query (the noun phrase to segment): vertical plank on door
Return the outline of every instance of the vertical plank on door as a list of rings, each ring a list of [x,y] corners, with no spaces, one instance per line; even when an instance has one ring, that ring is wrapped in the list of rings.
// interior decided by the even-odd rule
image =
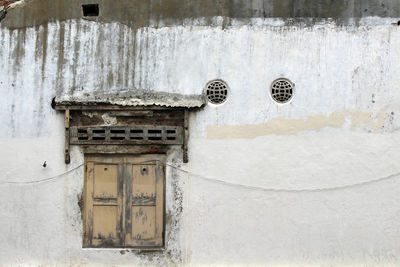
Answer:
[[[122,220],[123,208],[122,204],[124,177],[124,167],[122,163],[111,163],[104,159],[103,162],[95,162],[88,160],[86,165],[87,167],[85,201],[84,203],[85,223],[84,247],[122,247]]]
[[[162,246],[162,240],[163,208],[163,178],[157,178],[157,165],[155,160],[152,165],[145,161],[145,163],[132,165],[132,187],[131,208],[130,212],[131,218],[130,239],[128,242],[132,246]]]

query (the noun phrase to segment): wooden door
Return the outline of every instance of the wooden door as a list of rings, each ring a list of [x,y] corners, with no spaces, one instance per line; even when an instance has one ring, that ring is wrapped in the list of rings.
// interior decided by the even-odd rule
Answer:
[[[91,157],[86,159],[86,171],[84,205],[84,217],[85,221],[84,226],[84,247],[119,247],[123,245],[122,227],[123,205],[124,166],[122,157]]]
[[[164,176],[162,160],[160,158],[148,157],[141,158],[127,158],[127,171],[129,174],[127,186],[126,215],[126,245],[134,247],[156,247],[163,246],[164,218]]]
[[[164,227],[164,172],[163,167],[164,157],[155,155],[145,155],[141,156],[87,156],[86,160],[84,208],[84,247],[163,247]]]

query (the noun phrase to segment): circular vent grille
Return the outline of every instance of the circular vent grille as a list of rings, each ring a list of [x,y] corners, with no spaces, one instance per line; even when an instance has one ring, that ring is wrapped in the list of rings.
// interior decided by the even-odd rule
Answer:
[[[272,83],[271,88],[271,95],[273,99],[274,100],[278,103],[286,103],[288,102],[292,99],[294,91],[294,85],[290,80],[283,78],[279,78]]]
[[[228,94],[228,85],[224,82],[220,80],[214,80],[207,83],[205,90],[206,96],[208,101],[213,104],[221,104],[225,102],[227,98]]]

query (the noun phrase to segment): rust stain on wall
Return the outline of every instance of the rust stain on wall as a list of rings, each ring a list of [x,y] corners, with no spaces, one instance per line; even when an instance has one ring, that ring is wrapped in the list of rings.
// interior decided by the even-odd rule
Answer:
[[[281,117],[275,119],[264,124],[252,125],[222,126],[211,125],[207,126],[207,139],[250,139],[262,136],[275,134],[276,135],[295,135],[303,131],[318,131],[326,127],[337,128],[341,128],[345,125],[346,121],[350,121],[350,129],[354,130],[363,125],[370,126],[373,133],[378,133],[383,126],[388,113],[387,113],[386,109],[382,109],[376,114],[365,112],[345,110],[341,112],[337,111],[326,116],[324,115],[319,115],[311,116],[306,119],[288,119]]]

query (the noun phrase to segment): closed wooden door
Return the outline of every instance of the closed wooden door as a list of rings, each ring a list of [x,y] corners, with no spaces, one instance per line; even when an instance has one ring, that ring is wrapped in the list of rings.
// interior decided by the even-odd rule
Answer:
[[[127,221],[126,230],[126,237],[125,241],[128,246],[163,246],[163,236],[164,204],[163,206],[164,184],[163,167],[160,161],[137,162],[135,158],[128,158],[127,171],[129,172],[127,185],[126,214]]]
[[[145,155],[141,156],[86,156],[84,211],[84,247],[162,247],[164,232],[164,169],[163,164],[165,156],[153,155]]]

